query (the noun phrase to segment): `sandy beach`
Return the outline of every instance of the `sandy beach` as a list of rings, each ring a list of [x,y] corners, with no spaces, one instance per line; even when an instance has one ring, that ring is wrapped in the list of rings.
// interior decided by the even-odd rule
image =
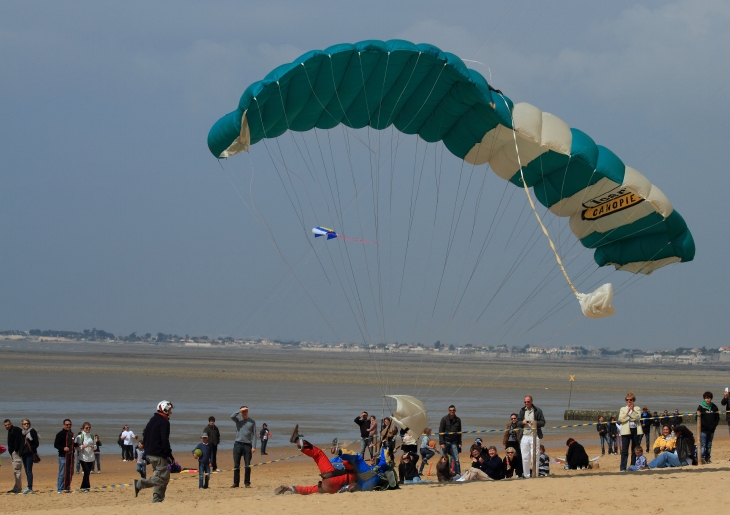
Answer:
[[[0,385],[10,401],[4,401],[5,413],[17,423],[25,415],[33,420],[47,449],[34,471],[36,495],[3,495],[0,513],[69,513],[81,510],[101,515],[148,513],[152,494],[148,489],[135,498],[131,483],[137,476],[134,463],[121,462],[115,439],[122,424],[131,422],[139,434],[160,396],[170,397],[177,405],[171,428],[173,452],[183,467],[197,467],[190,453],[209,413],[216,414],[225,444],[218,454],[221,473],[212,475],[209,490],[198,490],[196,472],[173,475],[165,502],[153,508],[160,514],[188,511],[223,514],[252,510],[257,513],[345,513],[349,515],[403,507],[413,513],[474,512],[523,509],[553,513],[606,513],[631,507],[656,514],[719,510],[723,504],[722,488],[729,469],[730,441],[723,416],[715,437],[712,465],[634,473],[619,473],[619,456],[603,456],[596,470],[567,472],[552,464],[550,478],[493,482],[410,485],[397,491],[311,496],[272,495],[278,485],[312,485],[320,479],[314,463],[284,442],[294,423],[299,423],[314,444],[327,448],[335,435],[344,440],[357,436],[351,419],[366,407],[380,416],[382,393],[376,384],[367,389],[369,361],[353,361],[351,356],[323,354],[228,352],[221,353],[140,347],[98,346],[89,354],[87,346],[10,349],[0,352]],[[694,367],[677,369],[626,364],[613,368],[600,363],[488,361],[458,359],[445,363],[427,360],[417,365],[421,374],[404,373],[409,357],[392,357],[383,361],[380,371],[390,392],[419,393],[429,407],[429,422],[434,428],[450,402],[456,402],[466,430],[498,429],[480,435],[486,444],[501,447],[501,429],[509,413],[518,408],[525,392],[534,393],[548,420],[544,442],[551,457],[563,457],[567,436],[584,444],[591,458],[600,454],[595,427],[555,428],[572,423],[561,420],[569,395],[568,373],[578,378],[572,393],[573,408],[618,408],[628,389],[651,408],[694,410],[704,389],[715,390],[718,405],[725,382],[724,370]],[[102,473],[91,475],[92,493],[56,494],[57,460],[49,446],[63,416],[72,416],[76,428],[85,419],[103,436]],[[252,489],[231,489],[232,473],[230,412],[246,401],[258,423],[268,422],[275,435],[267,456],[255,455],[253,462],[283,460],[256,466],[252,473]],[[0,459],[0,493],[12,488],[12,471],[7,454]],[[83,399],[67,395],[68,389],[80,386],[84,380],[94,385]],[[146,363],[165,361],[165,374],[152,375]],[[462,463],[467,461],[466,451],[477,435],[465,435]],[[34,396],[28,396],[23,384],[35,384]],[[76,475],[72,487],[79,488],[81,477]]]
[[[256,513],[298,513],[306,515],[323,513],[370,514],[379,509],[404,507],[411,513],[443,513],[445,509],[459,513],[475,513],[510,506],[509,511],[520,509],[550,513],[602,514],[627,508],[642,509],[648,513],[719,512],[724,506],[723,490],[729,470],[730,442],[723,425],[719,427],[713,450],[713,463],[701,466],[630,473],[618,473],[619,456],[603,456],[595,470],[567,471],[551,465],[551,477],[536,479],[462,483],[411,485],[396,491],[310,496],[288,495],[274,496],[274,488],[281,484],[315,484],[318,479],[316,468],[309,458],[297,458],[255,467],[252,472],[252,489],[231,489],[231,456],[229,452],[220,453],[219,464],[224,471],[211,477],[209,490],[198,490],[196,474],[173,474],[165,502],[153,507],[159,515],[182,512],[229,514],[239,513],[243,510]],[[124,463],[110,456],[102,462],[102,474],[91,475],[91,487],[110,486],[90,493],[55,494],[56,459],[47,457],[35,469],[37,495],[4,495],[0,508],[1,513],[62,514],[81,511],[103,515],[149,513],[152,490],[145,490],[135,499],[132,486],[109,487],[114,484],[130,483],[136,476],[133,463]],[[0,468],[0,488],[5,491],[12,486],[12,472],[6,456]],[[546,439],[547,452],[554,456],[563,456],[565,444],[553,437]],[[271,449],[267,459],[279,459],[296,454],[293,447]],[[187,452],[178,452],[177,457],[183,466],[194,466],[194,461]],[[589,455],[594,456],[600,452],[596,445],[585,445]],[[582,440],[587,444],[596,439],[591,433]],[[75,476],[73,486],[78,486],[81,476]],[[254,462],[259,463],[262,457],[255,454]]]

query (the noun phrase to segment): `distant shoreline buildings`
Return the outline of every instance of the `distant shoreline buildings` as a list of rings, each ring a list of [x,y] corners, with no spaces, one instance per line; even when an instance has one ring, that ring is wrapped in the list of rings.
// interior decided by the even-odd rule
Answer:
[[[163,333],[138,335],[136,331],[125,337],[94,328],[80,332],[36,329],[28,331],[12,330],[0,330],[0,341],[6,340],[40,342],[75,342],[166,345],[183,347],[296,349],[306,351],[393,353],[401,354],[410,353],[421,355],[471,355],[487,357],[538,359],[601,359],[628,360],[638,363],[681,363],[692,364],[730,361],[730,347],[724,346],[717,348],[684,348],[652,350],[628,349],[612,350],[607,348],[593,349],[582,347],[570,347],[510,346],[466,345],[442,344],[439,340],[430,346],[419,343],[386,343],[368,344],[347,342],[283,341],[260,338],[244,338],[196,336],[167,334]]]

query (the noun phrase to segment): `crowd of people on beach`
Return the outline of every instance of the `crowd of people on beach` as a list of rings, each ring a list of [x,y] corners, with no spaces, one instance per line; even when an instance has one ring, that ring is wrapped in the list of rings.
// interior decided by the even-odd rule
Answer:
[[[427,427],[418,435],[386,416],[381,421],[364,411],[353,420],[359,429],[359,452],[340,447],[337,437],[330,448],[332,458],[327,457],[325,451],[306,440],[296,425],[289,439],[301,452],[315,461],[322,479],[315,486],[279,486],[274,493],[310,494],[392,489],[400,486],[424,481],[424,469],[428,466],[426,477],[431,476],[433,458],[438,454],[434,469],[438,482],[489,481],[550,475],[551,461],[571,470],[592,467],[585,448],[573,438],[566,440],[566,458],[550,458],[541,443],[546,422],[543,411],[533,403],[533,397],[527,394],[519,411],[511,414],[502,435],[503,458],[496,445],[485,445],[480,437],[469,448],[467,467],[460,463],[464,430],[453,404],[440,420],[437,434]],[[720,419],[719,407],[713,402],[713,394],[707,391],[696,410],[700,419],[699,451],[695,446],[695,435],[683,422],[683,417],[676,408],[672,415],[666,410],[661,414],[636,406],[636,396],[630,392],[625,397],[626,405],[607,421],[601,415],[596,424],[602,454],[621,454],[619,471],[636,471],[711,462],[712,441]],[[152,503],[164,500],[171,473],[182,470],[173,457],[170,441],[170,419],[174,406],[163,399],[145,427],[141,440],[126,424],[118,437],[122,461],[133,461],[140,476],[133,484],[136,497],[142,489],[153,488]],[[71,419],[64,419],[62,429],[55,435],[54,446],[58,453],[57,493],[70,492],[74,471],[83,473],[79,491],[90,491],[90,474],[101,472],[100,450],[102,445],[99,435],[91,433],[91,424],[84,421],[79,432],[74,434]],[[8,493],[33,493],[33,464],[39,462],[38,449],[41,437],[26,417],[18,428],[7,418],[4,425],[8,433],[8,452],[12,460],[15,485]],[[233,489],[240,486],[243,459],[243,487],[251,487],[251,461],[260,441],[262,455],[266,455],[267,444],[273,434],[265,423],[259,432],[247,406],[243,405],[230,416],[237,429],[233,449]],[[208,489],[211,474],[218,471],[217,450],[222,438],[214,416],[210,416],[197,444],[191,452],[198,465],[199,488]],[[730,431],[730,395],[726,389],[721,404],[726,407],[726,419]],[[644,454],[643,441],[654,456],[650,461]],[[22,489],[22,467],[26,471],[27,487]],[[147,465],[154,471],[147,477]],[[650,445],[652,427],[655,441]],[[0,445],[0,454],[6,450]]]

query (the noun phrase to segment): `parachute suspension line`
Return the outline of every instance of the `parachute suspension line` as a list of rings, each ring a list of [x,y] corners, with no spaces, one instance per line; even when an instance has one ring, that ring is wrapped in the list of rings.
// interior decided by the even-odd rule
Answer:
[[[355,191],[358,192],[354,172],[354,168],[352,164],[352,155],[348,137],[349,133],[343,129],[344,139],[352,178]],[[332,82],[336,97],[337,97],[339,106],[348,122],[348,126],[353,126],[348,117],[341,100],[334,77],[331,54],[329,59]],[[373,305],[377,312],[369,267],[366,253],[365,256],[365,261],[368,278],[368,284],[370,289]],[[362,222],[360,216],[359,204],[356,194],[355,199],[355,207],[361,234],[362,232]],[[351,261],[347,244],[344,244],[353,278],[356,285],[357,283]],[[362,305],[362,301],[360,298],[361,310],[364,324],[365,322],[364,309]],[[365,329],[369,336],[369,330]],[[357,288],[359,298],[359,288]],[[363,248],[364,253],[367,251]],[[344,223],[343,228],[344,231]]]
[[[515,6],[519,0],[515,0],[509,9],[492,30],[488,34],[476,50],[472,54],[469,58],[473,58],[483,46],[504,20],[509,14]]]
[[[433,251],[433,244],[436,232],[436,227],[439,204],[440,181],[441,179],[443,155],[443,145],[441,145],[441,160],[437,162],[437,147],[434,145],[434,175],[436,190],[436,199],[434,213],[433,224],[429,246],[429,252],[425,274],[428,278]],[[426,297],[425,292],[427,281],[422,281],[421,293],[419,297],[411,339],[415,340],[416,330],[423,302]],[[423,337],[427,338],[428,334]]]
[[[456,313],[456,309],[455,309],[458,296],[463,278],[468,256],[474,236],[477,221],[486,179],[486,173],[484,173],[482,179],[479,191],[477,195],[476,202],[470,235],[466,253],[462,264],[458,283],[454,293],[454,297],[450,311],[451,313],[447,326],[447,330]],[[472,174],[476,166],[477,165],[472,165]]]
[[[295,277],[295,278],[299,283],[305,290],[305,292],[322,316],[333,331],[339,340],[342,341],[342,340],[326,318],[312,297],[303,285],[302,283],[292,269],[289,267]],[[266,138],[266,131],[261,116],[261,111],[260,106],[258,107],[259,115],[262,125],[262,130],[263,128],[265,138]],[[278,244],[277,245],[274,238],[274,242],[277,248],[277,251],[279,251],[280,255],[285,261],[288,267],[289,265],[284,258],[283,255],[279,249]],[[277,175],[279,175],[280,180],[283,186],[284,184],[283,179],[282,179],[278,169],[274,163],[274,166],[277,172]],[[365,341],[365,337],[362,332],[362,329],[360,329],[360,325],[357,321],[357,318],[355,317],[356,324],[358,325],[358,329],[363,337]],[[266,139],[265,140],[264,138],[265,145],[266,147],[269,152],[270,158],[272,158],[272,164],[274,161],[268,146],[268,144],[266,144]],[[339,274],[337,274],[338,280],[340,283],[341,288],[343,288],[343,293],[344,291],[344,287],[342,283],[342,281],[339,277]],[[282,103],[282,108],[284,108],[283,99],[281,95],[280,87],[279,86],[280,95],[280,99]],[[268,224],[266,221],[267,228],[273,239],[273,233],[269,227],[268,228]],[[306,237],[308,245],[314,250],[310,240]],[[318,256],[317,257],[317,258],[324,273],[324,268]],[[367,327],[365,324],[363,325],[364,329],[367,334]],[[292,207],[294,207],[290,196],[290,203],[292,203]],[[376,371],[378,372],[378,376],[380,373],[376,366]],[[356,195],[356,200],[357,198],[357,188],[355,191]],[[381,391],[382,389],[382,380],[380,381],[381,385]],[[287,118],[287,127],[289,127],[288,120]],[[361,309],[362,311],[362,303],[360,300]],[[258,101],[255,99],[257,103],[257,107],[259,104],[258,105]],[[304,230],[304,226],[302,222],[302,226]],[[352,266],[350,263],[350,265],[352,271]],[[347,298],[347,294],[345,293],[346,298]],[[283,152],[282,154],[282,160],[283,158]],[[348,261],[349,259],[349,253],[348,255]],[[358,293],[358,299],[359,297],[359,291]],[[354,315],[354,310],[353,312],[353,317]],[[363,323],[365,322],[363,318]],[[281,152],[281,149],[279,145],[280,150]],[[277,143],[278,145],[278,141],[277,139]],[[310,198],[310,202],[311,204],[311,200]],[[306,230],[305,228],[305,232],[306,234]],[[354,273],[353,271],[353,275],[354,277]],[[366,341],[363,343],[367,343]],[[325,275],[327,275],[326,272]],[[292,187],[293,189],[293,184]],[[286,191],[286,186],[285,189]],[[316,251],[315,254],[316,256]],[[349,300],[348,303],[349,305]]]
[[[382,112],[382,100],[384,97],[384,91],[387,74],[389,69],[390,51],[387,58],[385,70],[381,87],[381,95],[380,93],[381,104],[378,110],[378,117],[376,122],[378,138],[376,168],[376,204],[375,208],[376,224],[375,230],[376,232],[376,241],[379,241],[380,233],[379,215],[380,205],[380,166],[381,168],[380,154],[382,150],[382,130],[380,126],[380,120]],[[382,344],[387,341],[387,332],[385,316],[383,293],[380,247],[376,247],[376,253],[378,268],[378,285],[381,314],[381,318],[383,329]],[[368,135],[370,126],[368,125]],[[391,149],[392,147],[392,139],[391,141]]]
[[[348,158],[348,162],[354,190],[357,191],[357,184],[355,174],[355,169],[352,160],[352,152],[349,140],[349,136],[348,132],[343,130],[344,139]],[[371,294],[371,299],[374,311],[377,313],[377,305],[375,300],[375,296],[372,283],[370,268],[365,246],[361,246],[363,253],[363,257],[366,268],[368,286]],[[362,218],[361,220],[358,198],[357,194],[355,197],[355,209],[361,234],[363,233]]]
[[[502,279],[501,282],[492,295],[489,301],[474,322],[475,324],[479,321],[496,297],[512,276],[517,269],[519,265],[524,259],[525,251],[530,242],[531,236],[525,243],[515,259],[512,260],[512,263],[508,271]],[[524,206],[516,220],[507,242],[503,248],[498,259],[500,261],[503,259],[509,244],[515,236],[515,232],[525,211]],[[519,236],[526,226],[529,219],[529,214],[516,234]],[[479,303],[483,299],[490,285],[487,285],[480,296]],[[475,306],[474,315],[478,308]],[[510,201],[513,200],[511,196]],[[533,236],[535,231],[534,229]]]
[[[512,119],[512,131],[520,173],[522,185],[527,196],[528,200],[538,222],[552,249],[558,264],[567,282],[577,299],[580,299],[580,294],[573,284],[564,267],[561,259],[549,234],[536,209],[525,180],[516,138],[516,130],[514,127],[514,119]],[[508,110],[510,109],[506,101],[502,95],[500,95]]]
[[[425,339],[428,340],[430,336],[434,316],[443,280],[455,234],[463,209],[464,202],[462,200],[462,208],[459,212],[459,216],[456,218],[456,212],[463,175],[464,167],[464,161],[462,160],[459,177],[450,226],[450,231],[440,281],[434,301],[432,312],[426,334]],[[426,391],[426,394],[441,376],[451,360],[451,355],[449,361],[442,367],[437,376]],[[468,185],[465,189],[464,201],[468,192]],[[435,219],[434,221],[434,232],[435,230]],[[469,183],[471,182],[471,174],[470,176]],[[455,225],[455,218],[456,220],[456,228]]]
[[[447,266],[450,253],[455,237],[456,232],[463,208],[473,174],[470,174],[469,180],[465,189],[464,194],[458,216],[456,214],[457,206],[459,203],[459,195],[463,178],[464,166],[465,161],[461,161],[459,177],[450,226],[449,237],[447,240],[447,245],[442,269],[429,323],[427,330],[427,339],[430,334],[437,305]]]
[[[427,141],[424,151],[424,155],[418,181],[418,187],[416,187],[416,174],[418,162],[418,145],[419,141],[416,137],[416,143],[414,152],[413,169],[411,184],[411,192],[409,208],[409,219],[407,235],[399,288],[398,299],[396,309],[400,308],[400,303],[408,253],[415,209],[417,202],[421,179],[424,167],[429,143]],[[415,191],[415,203],[414,200],[414,189]]]
[[[373,213],[376,237],[376,241],[379,241],[379,205],[380,153],[380,131],[378,131],[378,148],[375,154],[375,169],[373,169],[373,156],[370,152],[369,159],[371,182],[371,189],[373,200]],[[378,304],[375,311],[381,338],[381,342],[385,342],[385,322],[383,304],[381,267],[380,256],[380,251],[379,246],[375,248],[376,253],[378,298]],[[371,145],[371,124],[372,120],[362,64],[361,52],[357,52],[360,65],[361,79],[368,118],[367,130],[368,142]],[[385,82],[387,77],[390,54],[389,51],[388,55],[381,88],[381,100],[384,90]],[[363,246],[363,253],[366,254],[366,250]]]
[[[322,318],[338,339],[341,340],[338,333],[332,325],[302,282],[288,261],[285,257],[278,244],[271,228],[265,216],[256,206],[252,199],[254,209],[261,218],[269,235],[271,242],[282,260],[291,273],[319,313]]]

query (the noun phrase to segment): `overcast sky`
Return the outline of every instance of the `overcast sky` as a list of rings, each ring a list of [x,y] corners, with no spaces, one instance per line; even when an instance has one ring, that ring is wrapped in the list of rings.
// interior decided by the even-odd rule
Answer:
[[[410,280],[405,280],[403,313],[378,304],[365,318],[386,340],[661,348],[726,344],[724,292],[729,291],[727,120],[730,119],[730,3],[711,1],[629,2],[544,1],[380,2],[4,2],[0,19],[0,329],[101,329],[124,334],[148,331],[195,335],[268,336],[273,338],[363,341],[353,311],[346,308],[347,284],[327,277],[330,272],[320,245],[312,251],[278,181],[267,173],[268,154],[257,149],[249,156],[235,156],[221,168],[207,149],[206,136],[213,122],[236,107],[241,92],[276,67],[307,51],[367,39],[403,39],[427,42],[477,63],[469,63],[515,102],[529,102],[589,134],[597,142],[612,149],[627,164],[642,172],[668,196],[693,233],[698,252],[694,261],[660,270],[616,297],[616,317],[600,321],[582,320],[576,303],[549,316],[549,322],[528,331],[533,319],[516,309],[539,283],[528,283],[534,268],[526,263],[517,274],[527,279],[509,284],[504,310],[492,310],[476,323],[472,314],[480,312],[490,296],[480,297],[480,283],[464,312],[448,323],[462,262],[469,262],[475,250],[458,245],[449,258],[447,300],[432,305],[441,273],[415,255]],[[558,279],[545,286],[539,309],[564,298],[564,286]],[[432,227],[433,215],[422,202],[415,226]],[[504,185],[490,170],[484,186],[498,197]],[[351,271],[377,287],[378,274],[357,269]],[[628,279],[620,272],[609,276],[616,287]],[[272,243],[278,243],[295,274],[293,276]],[[495,215],[485,207],[479,228]],[[514,198],[516,210],[526,206],[524,195]],[[306,219],[307,229],[326,221]],[[488,283],[489,269],[474,281]],[[267,222],[273,227],[273,241],[264,229]],[[443,266],[444,250],[434,253]],[[539,240],[540,257],[548,244]],[[569,271],[577,274],[589,260]]]

